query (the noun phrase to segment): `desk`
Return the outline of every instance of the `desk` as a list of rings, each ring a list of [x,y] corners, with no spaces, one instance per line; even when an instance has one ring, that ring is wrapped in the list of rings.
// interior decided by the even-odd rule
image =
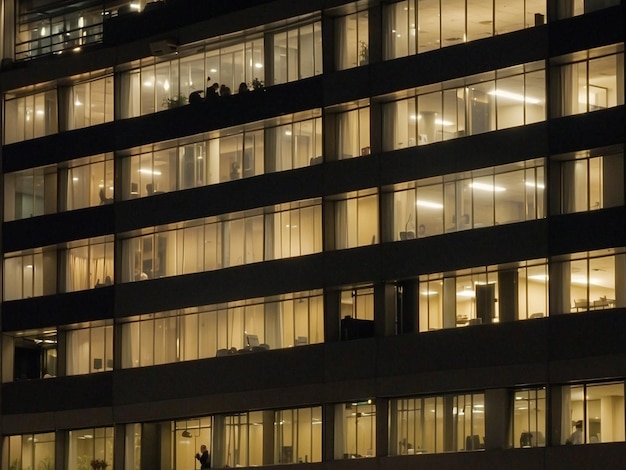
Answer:
[[[592,301],[588,301],[585,299],[578,299],[574,300],[574,305],[573,309],[577,312],[587,310],[591,310],[611,308],[615,308],[616,303],[616,299],[609,299],[605,297],[601,297]]]
[[[594,300],[593,300],[591,308],[596,309],[614,308],[616,303],[615,299],[608,299],[605,297],[601,297],[601,298]]]

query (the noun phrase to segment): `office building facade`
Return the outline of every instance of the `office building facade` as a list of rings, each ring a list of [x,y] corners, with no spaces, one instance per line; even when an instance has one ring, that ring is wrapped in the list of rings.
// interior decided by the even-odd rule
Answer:
[[[0,429],[2,470],[47,469],[185,470],[201,466],[195,455],[206,444],[213,468],[294,465],[323,469],[618,468],[626,450],[624,394],[626,371],[626,268],[624,6],[621,0],[235,0],[229,1],[7,0],[1,1],[2,180],[2,263]]]

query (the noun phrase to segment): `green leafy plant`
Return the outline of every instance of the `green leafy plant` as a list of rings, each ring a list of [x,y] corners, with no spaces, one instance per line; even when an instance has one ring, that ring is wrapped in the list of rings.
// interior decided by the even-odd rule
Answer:
[[[108,465],[108,464],[103,458],[102,460],[96,459],[92,459],[90,463],[92,469],[97,470],[105,470]]]
[[[369,60],[369,49],[368,44],[364,41],[360,40],[359,43],[360,47],[359,51],[360,65],[368,64]]]
[[[179,95],[174,96],[165,98],[164,101],[163,106],[169,109],[185,105],[187,102],[187,97],[184,96],[179,94]]]
[[[89,470],[89,467],[90,457],[86,455],[82,455],[84,456],[78,456],[77,461],[77,470]]]
[[[254,90],[258,90],[263,88],[264,86],[264,82],[255,77],[251,83],[253,91]]]
[[[49,458],[51,457],[44,457],[40,462],[38,468],[40,470],[54,470],[54,462]]]

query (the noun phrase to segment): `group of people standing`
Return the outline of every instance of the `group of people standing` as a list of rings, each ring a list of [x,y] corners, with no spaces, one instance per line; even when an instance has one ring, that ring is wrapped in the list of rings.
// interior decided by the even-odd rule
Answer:
[[[202,96],[202,91],[194,91],[189,96],[189,103],[194,104],[204,102],[209,102],[220,97],[228,96],[232,95],[231,88],[223,84],[220,86],[217,82],[210,85],[211,77],[207,77],[207,85],[204,98]],[[246,83],[243,82],[239,84],[238,93],[245,93],[250,91]]]

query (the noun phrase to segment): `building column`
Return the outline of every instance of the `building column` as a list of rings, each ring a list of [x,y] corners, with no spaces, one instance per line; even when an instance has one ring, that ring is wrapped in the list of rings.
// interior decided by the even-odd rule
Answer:
[[[16,23],[15,12],[15,6],[16,2],[12,1],[2,1],[0,4],[0,28],[3,32],[0,36],[0,44],[2,55],[2,59],[9,59],[10,62],[14,59],[15,43],[15,27]]]
[[[341,305],[341,290],[325,290],[323,299],[324,309],[324,342],[335,342],[340,340]]]
[[[485,450],[492,450],[508,448],[511,441],[511,394],[509,390],[505,389],[490,389],[485,391]]]
[[[262,457],[263,465],[270,465],[278,463],[274,461],[274,419],[275,418],[273,410],[265,410],[263,413],[263,448]],[[282,463],[296,463],[295,457],[292,453],[292,462],[279,462]],[[276,449],[281,453],[283,449]]]
[[[397,334],[404,334],[419,333],[419,284],[417,279],[401,281],[398,285],[399,292],[397,296],[398,302],[397,308],[398,312],[398,317]]]
[[[329,45],[335,45],[335,24],[333,16],[323,15],[321,20],[322,36],[322,43],[326,47]],[[335,59],[336,55],[334,47],[329,51],[327,49],[323,55],[322,64],[324,73],[332,72],[336,70],[336,63]]]
[[[126,425],[122,424],[115,424],[114,427],[113,459],[114,462],[125,462],[126,446]],[[63,466],[61,467],[55,467],[58,468],[64,468]],[[126,468],[124,465],[122,468]]]
[[[375,434],[376,442],[375,457],[386,457],[389,453],[389,435],[387,431],[389,424],[389,399],[380,398],[375,400],[376,406],[376,427]]]
[[[54,442],[55,450],[55,468],[61,469],[66,467],[68,447],[69,445],[68,431],[57,431],[55,434],[55,444]]]
[[[506,270],[498,271],[498,291],[499,321],[502,322],[514,321],[519,319],[519,308],[518,289],[519,285],[518,280],[518,273],[517,269]]]
[[[571,275],[570,266],[570,262],[564,261],[549,264],[549,315],[551,316],[570,312],[571,308],[570,289],[570,279]]]
[[[375,337],[393,336],[396,332],[396,285],[389,283],[376,283],[374,286],[374,309]]]
[[[368,9],[368,57],[369,63],[377,63],[382,61],[383,53],[382,55],[383,47],[383,29],[382,25],[383,19],[383,15],[382,11],[383,5],[379,4]]]
[[[341,442],[337,442],[336,434],[340,435],[343,431],[343,417],[336,411],[338,406],[337,404],[322,404],[323,423],[322,442],[322,462],[334,461],[337,455],[342,455],[343,451],[343,447]]]

